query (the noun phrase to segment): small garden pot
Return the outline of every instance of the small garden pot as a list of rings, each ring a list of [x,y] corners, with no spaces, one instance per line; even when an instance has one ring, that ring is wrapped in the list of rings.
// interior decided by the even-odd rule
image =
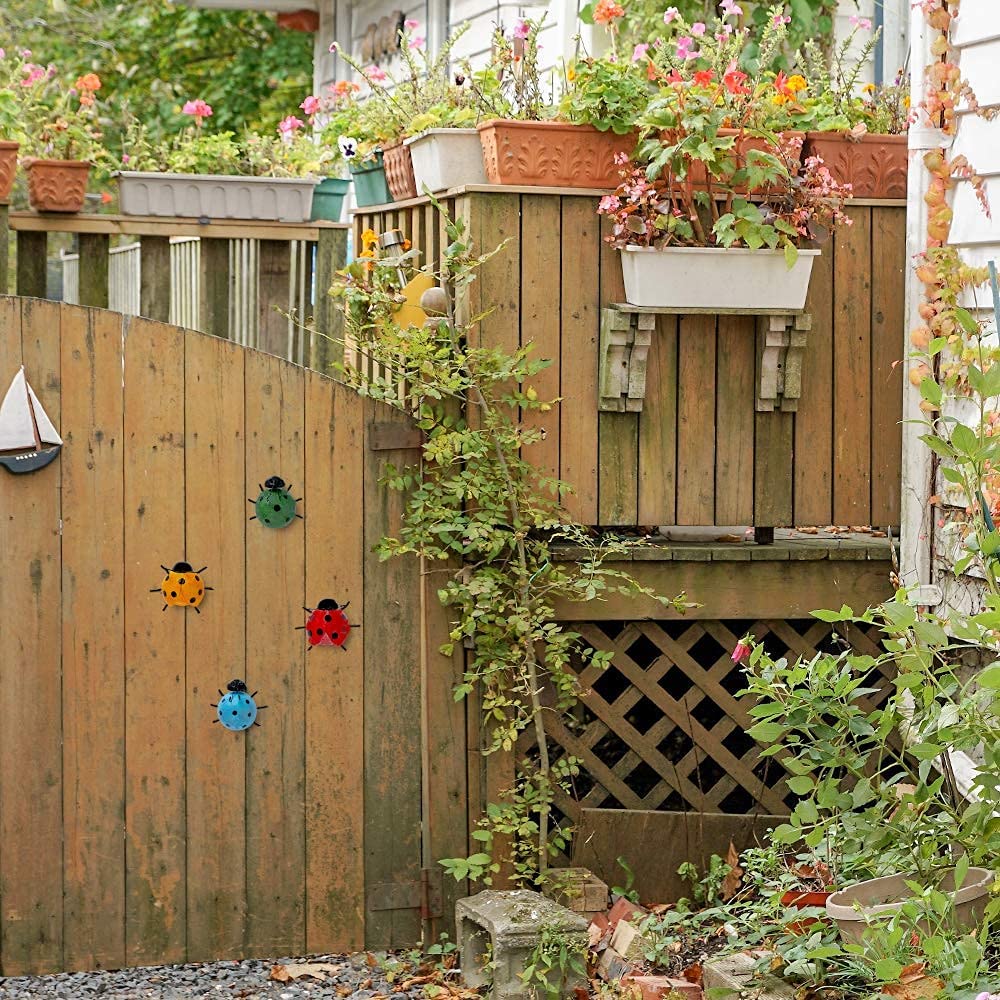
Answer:
[[[852,195],[858,198],[903,199],[907,198],[908,160],[908,139],[906,135],[885,135],[867,134],[857,137],[845,132],[808,132],[805,138],[804,156],[820,156],[837,181],[852,184]]]
[[[621,255],[626,301],[632,305],[663,308],[720,310],[735,309],[754,309],[762,311],[799,311],[804,308],[812,267],[819,250],[799,250],[795,264],[789,270],[782,251],[768,249],[680,247],[657,249],[630,246],[623,249]]]
[[[363,161],[361,165],[356,167],[352,161],[350,168],[355,188],[355,202],[358,207],[368,207],[386,204],[394,201],[387,182],[383,159],[383,153],[379,150],[375,159]]]
[[[470,184],[486,184],[487,180],[483,160],[482,146],[477,128],[452,129],[431,129],[403,141],[410,151],[416,190],[421,193],[425,191],[438,192]]]
[[[881,914],[890,915],[900,910],[912,893],[904,883],[914,880],[914,876],[900,874],[866,881],[834,893],[826,903],[827,914],[837,925],[842,939],[847,942],[860,942],[866,926],[866,919]],[[990,888],[996,879],[994,872],[981,868],[969,868],[963,887],[956,891],[946,888],[954,884],[951,870],[938,877],[938,887],[953,897],[959,932],[975,929],[982,921],[990,895]]]
[[[6,201],[10,196],[13,186],[16,173],[19,144],[15,142],[1,141],[0,146],[0,201]]]
[[[414,175],[411,155],[409,147],[400,142],[386,147],[383,152],[384,158],[385,174],[389,189],[396,201],[402,201],[417,197],[418,192]]]
[[[321,220],[336,222],[340,221],[343,209],[343,204],[351,184],[350,178],[325,178],[318,183],[313,194],[311,221]]]
[[[619,169],[613,161],[617,153],[632,154],[637,142],[637,134],[618,135],[610,131],[602,132],[592,126],[548,121],[491,120],[478,125],[486,174],[490,184],[576,188],[614,189],[619,183]]]
[[[122,215],[218,219],[238,219],[260,221],[304,222],[310,219],[315,182],[309,179],[163,173],[155,172],[120,172],[118,176],[120,207]]]
[[[91,165],[85,161],[32,159],[25,162],[28,184],[29,203],[34,210],[42,212],[77,213],[84,207],[88,179]]]
[[[781,901],[783,906],[800,910],[812,908],[824,908],[832,893],[827,891],[814,891],[792,890],[782,894]],[[818,922],[818,917],[806,917],[786,925],[786,930],[791,934],[802,934]]]

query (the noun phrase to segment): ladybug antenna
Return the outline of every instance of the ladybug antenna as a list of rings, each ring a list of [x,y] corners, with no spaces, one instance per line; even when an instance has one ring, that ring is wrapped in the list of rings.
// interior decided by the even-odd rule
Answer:
[[[340,610],[346,610],[350,603],[350,601],[346,602],[340,606]]]
[[[190,564],[184,561],[174,563],[172,570],[174,572],[191,572],[192,568]]]
[[[199,574],[204,572],[208,567],[207,568],[207,565],[202,567],[198,570],[194,572],[200,573]],[[186,567],[189,569],[190,571],[190,567]]]
[[[167,609],[168,605],[166,604],[164,604],[162,610],[163,611],[165,612]]]
[[[169,573],[170,569],[166,566],[162,564],[160,564],[160,568]]]

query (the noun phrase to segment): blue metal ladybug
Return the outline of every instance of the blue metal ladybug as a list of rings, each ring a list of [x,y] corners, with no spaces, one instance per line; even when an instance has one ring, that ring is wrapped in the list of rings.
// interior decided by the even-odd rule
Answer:
[[[302,519],[302,515],[297,513],[296,504],[303,498],[295,498],[291,492],[291,486],[286,484],[280,476],[271,476],[260,487],[260,493],[256,499],[247,499],[254,507],[255,513],[249,520],[257,519],[264,525],[271,528],[280,528],[287,527],[297,518]]]
[[[249,693],[246,685],[242,680],[234,679],[227,686],[227,694],[219,691],[220,701],[211,705],[217,709],[218,718],[212,722],[221,722],[226,729],[233,731],[244,731],[255,725],[261,725],[257,720],[257,713],[268,706],[258,706],[254,700],[258,692]]]

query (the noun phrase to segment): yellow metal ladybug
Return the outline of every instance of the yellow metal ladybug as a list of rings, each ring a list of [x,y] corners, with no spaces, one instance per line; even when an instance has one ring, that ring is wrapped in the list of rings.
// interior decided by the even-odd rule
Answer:
[[[205,584],[202,575],[207,566],[196,571],[187,562],[178,562],[171,568],[161,565],[166,575],[161,585],[151,589],[151,593],[161,593],[165,602],[163,608],[164,612],[169,606],[188,608],[193,608],[200,614],[199,607],[204,598],[205,592],[213,589]]]

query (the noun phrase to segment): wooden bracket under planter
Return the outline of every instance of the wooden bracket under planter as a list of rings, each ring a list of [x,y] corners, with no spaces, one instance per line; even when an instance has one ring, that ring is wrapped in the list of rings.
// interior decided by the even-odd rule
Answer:
[[[758,380],[756,396],[757,411],[796,411],[801,392],[802,354],[811,325],[811,316],[803,312],[764,312],[753,309],[731,309],[721,310],[642,307],[618,302],[602,310],[600,341],[598,410],[612,412],[641,412],[645,398],[647,362],[657,315],[752,315],[758,317]]]
[[[807,335],[811,327],[811,316],[805,312],[762,317],[758,322],[758,335],[759,378],[756,403],[756,411],[772,411],[778,407],[782,411],[796,411],[801,393],[801,377],[802,355],[807,342]]]

